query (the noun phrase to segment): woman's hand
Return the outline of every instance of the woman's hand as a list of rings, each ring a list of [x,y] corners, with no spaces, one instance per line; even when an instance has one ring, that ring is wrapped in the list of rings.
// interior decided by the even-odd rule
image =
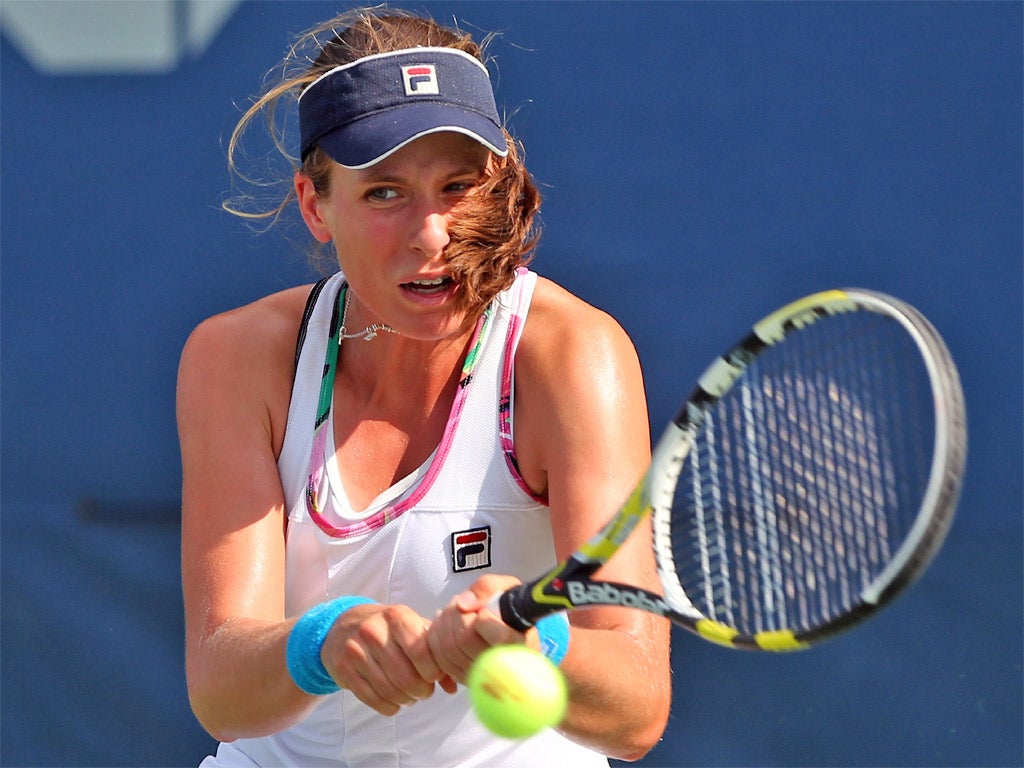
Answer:
[[[434,693],[435,683],[448,693],[455,693],[456,685],[435,660],[427,641],[427,635],[431,623],[405,605],[363,604],[349,609],[338,618],[326,638],[320,655],[324,666],[341,688],[349,690],[361,701],[382,715],[393,716],[403,707],[428,698]]]
[[[527,644],[539,649],[535,630],[523,635],[507,625],[487,607],[490,600],[497,594],[520,583],[518,579],[510,576],[486,575],[477,580],[469,589],[455,597],[435,618],[427,634],[427,640],[434,658],[445,673],[457,683],[464,684],[473,661],[482,653],[493,645],[506,644]]]

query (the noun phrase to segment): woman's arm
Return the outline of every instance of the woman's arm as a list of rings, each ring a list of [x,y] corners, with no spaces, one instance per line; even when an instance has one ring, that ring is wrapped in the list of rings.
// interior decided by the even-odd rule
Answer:
[[[183,473],[182,522],[182,563],[186,634],[186,671],[190,701],[199,720],[214,737],[224,741],[276,731],[301,718],[316,701],[292,684],[282,660],[291,623],[284,620],[284,502],[276,465],[289,395],[291,358],[284,341],[289,325],[292,346],[297,332],[298,313],[290,320],[287,301],[277,297],[205,321],[191,335],[183,351],[179,371],[177,406]]]
[[[319,699],[300,691],[286,670],[286,645],[296,619],[285,619],[285,504],[277,467],[291,392],[295,339],[307,289],[296,289],[206,321],[193,332],[182,354],[178,387],[178,416],[183,468],[182,559],[186,628],[186,669],[190,701],[202,725],[219,741],[258,736],[284,729],[305,717]],[[400,707],[431,696],[438,681],[449,692],[455,688],[434,661],[424,636],[430,623],[407,606],[371,605],[353,607],[334,623],[324,643],[320,659],[336,682],[383,715],[395,714]]]
[[[548,498],[557,557],[565,558],[607,521],[641,477],[650,459],[649,425],[640,366],[632,343],[617,322],[547,281],[540,280],[516,359],[515,443],[520,469],[529,486]],[[641,611],[602,607],[571,613],[571,647],[561,666],[570,687],[570,706],[561,728],[571,738],[620,759],[638,759],[657,743],[666,724],[671,700],[668,621]],[[434,622],[452,637],[459,610],[466,633],[461,640],[469,656],[492,643],[508,641],[507,628],[496,627],[484,613],[469,621],[467,611],[480,609],[496,588],[493,577],[473,586],[478,602],[463,598],[459,607],[445,613],[448,623]],[[600,572],[598,577],[659,589],[648,535],[641,528]],[[463,682],[465,668],[448,671]],[[535,644],[532,630],[525,641]]]

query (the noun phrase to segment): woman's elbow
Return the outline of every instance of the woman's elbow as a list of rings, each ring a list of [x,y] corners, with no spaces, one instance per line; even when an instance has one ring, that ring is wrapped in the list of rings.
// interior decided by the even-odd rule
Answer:
[[[226,717],[228,709],[218,698],[216,683],[212,676],[189,668],[186,676],[188,699],[193,713],[199,723],[212,738],[220,742],[230,742],[241,738],[243,734],[237,733]]]
[[[647,715],[628,732],[624,734],[616,754],[611,756],[621,761],[632,762],[642,759],[660,742],[668,723],[671,705],[671,685],[667,684],[653,691],[644,710]]]
[[[615,759],[627,762],[632,762],[642,759],[660,742],[667,724],[667,712],[665,717],[655,719],[644,729],[634,734],[633,738],[623,744],[623,749],[619,754],[614,755]]]
[[[217,741],[230,742],[242,738],[251,738],[269,735],[289,727],[303,718],[305,711],[299,707],[275,706],[269,702],[286,700],[284,695],[275,696],[271,694],[262,696],[252,688],[255,676],[245,678],[242,688],[232,687],[229,680],[230,676],[211,663],[204,664],[186,663],[186,678],[188,698],[193,714],[207,733]]]

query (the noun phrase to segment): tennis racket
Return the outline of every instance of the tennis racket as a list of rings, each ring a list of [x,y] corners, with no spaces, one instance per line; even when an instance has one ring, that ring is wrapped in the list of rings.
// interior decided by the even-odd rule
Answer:
[[[599,605],[629,606],[661,615],[704,638],[729,647],[781,652],[805,648],[859,623],[897,596],[924,571],[945,540],[955,511],[966,460],[966,411],[957,370],[939,334],[924,316],[904,302],[877,292],[850,288],[813,294],[775,311],[755,325],[749,335],[709,366],[654,448],[649,469],[615,516],[574,554],[541,577],[502,593],[493,604],[507,624],[523,632],[547,614]],[[591,578],[648,515],[652,515],[653,544],[663,594]]]

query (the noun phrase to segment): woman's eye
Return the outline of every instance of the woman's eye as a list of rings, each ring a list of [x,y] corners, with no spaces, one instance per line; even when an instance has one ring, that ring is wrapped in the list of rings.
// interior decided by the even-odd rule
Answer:
[[[452,182],[446,186],[446,190],[449,194],[464,195],[477,186],[477,180],[463,180]]]
[[[392,200],[398,197],[398,192],[392,188],[381,187],[372,189],[367,194],[367,198],[377,201],[387,201]]]

